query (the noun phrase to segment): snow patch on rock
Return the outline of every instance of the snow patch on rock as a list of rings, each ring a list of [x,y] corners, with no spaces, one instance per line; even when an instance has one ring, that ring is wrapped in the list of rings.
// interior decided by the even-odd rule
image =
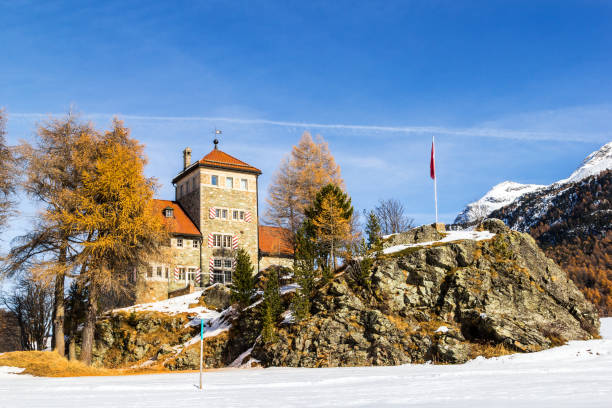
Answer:
[[[439,240],[435,241],[421,242],[413,244],[402,244],[389,247],[383,250],[383,254],[389,254],[399,252],[409,248],[429,246],[438,243],[445,243],[463,240],[472,240],[476,241],[487,240],[492,238],[496,235],[488,231],[477,231],[461,230],[459,231],[448,231],[445,237]]]

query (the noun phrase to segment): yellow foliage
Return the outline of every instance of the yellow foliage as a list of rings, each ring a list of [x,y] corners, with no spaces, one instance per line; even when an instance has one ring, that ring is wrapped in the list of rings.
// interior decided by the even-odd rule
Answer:
[[[305,131],[297,146],[293,147],[290,156],[283,161],[276,173],[269,189],[269,196],[267,200],[268,208],[267,217],[276,224],[287,228],[294,234],[303,221],[306,209],[311,205],[318,191],[324,186],[331,183],[343,188],[344,183],[341,177],[340,168],[335,161],[326,142],[320,136],[315,143],[309,133]]]

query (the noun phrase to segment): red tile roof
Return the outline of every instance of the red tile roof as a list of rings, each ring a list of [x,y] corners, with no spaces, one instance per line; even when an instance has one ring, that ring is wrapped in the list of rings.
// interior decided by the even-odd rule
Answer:
[[[259,248],[263,255],[272,256],[293,256],[294,251],[289,238],[290,231],[281,227],[265,226],[260,225],[258,229],[259,235]]]
[[[228,169],[242,170],[243,171],[257,174],[261,174],[260,170],[218,149],[214,149],[200,160],[199,163],[206,166],[216,167]]]
[[[191,219],[187,215],[179,204],[173,201],[154,199],[154,212],[164,219],[170,221],[170,231],[175,234],[194,235],[201,236],[201,233]],[[163,210],[168,207],[173,208],[173,219],[166,218]]]

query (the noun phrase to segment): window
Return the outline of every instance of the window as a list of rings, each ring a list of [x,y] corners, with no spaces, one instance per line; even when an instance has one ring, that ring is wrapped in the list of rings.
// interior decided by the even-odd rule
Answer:
[[[237,210],[233,210],[232,213],[232,219],[234,220],[238,220],[239,218],[239,211]]]
[[[184,267],[180,267],[179,270],[179,280],[183,280],[183,282],[186,278],[186,268]]]
[[[244,211],[240,211],[239,214],[239,218],[241,221],[244,220],[245,211],[244,213]]]
[[[212,175],[211,178],[211,185],[218,186],[218,176],[216,175]]]
[[[173,209],[170,207],[166,207],[164,210],[164,216],[167,218],[173,218]]]
[[[179,239],[181,238],[177,239],[176,244],[177,247],[183,247],[183,239]]]
[[[225,184],[226,188],[233,188],[233,178],[231,177],[226,177],[225,180]]]
[[[232,213],[232,220],[240,221],[244,221],[244,218],[245,212],[240,210],[233,210]]]
[[[153,276],[153,268],[152,266],[148,266],[147,269],[147,278],[152,278]]]
[[[248,190],[248,180],[246,179],[241,179],[241,189],[244,190]]]
[[[218,234],[213,234],[213,246],[216,247],[221,247],[222,235]]]
[[[223,247],[226,248],[231,248],[232,246],[232,236],[230,235],[224,235],[223,238]]]
[[[192,247],[194,248],[198,248],[199,246],[199,241],[195,240],[193,240],[192,243]]]
[[[232,269],[233,263],[231,258],[214,258],[213,283],[232,284]]]
[[[226,209],[216,208],[215,211],[215,218],[222,219],[227,219],[228,215],[228,210]]]
[[[195,281],[196,272],[196,268],[192,268],[194,267],[188,269],[188,280],[191,281]]]
[[[157,274],[157,277],[162,277],[162,268],[161,266],[157,266],[156,270]]]

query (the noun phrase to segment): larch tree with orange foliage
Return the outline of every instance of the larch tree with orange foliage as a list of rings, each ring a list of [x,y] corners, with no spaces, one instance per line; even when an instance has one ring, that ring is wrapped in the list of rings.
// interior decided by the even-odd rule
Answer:
[[[85,323],[82,336],[81,361],[91,364],[95,326],[101,294],[121,290],[126,287],[133,270],[145,264],[152,253],[158,252],[167,235],[162,220],[154,215],[152,198],[154,193],[155,181],[144,176],[145,157],[143,151],[143,146],[129,136],[129,132],[120,121],[114,120],[113,129],[101,136],[97,146],[97,157],[93,170],[83,173],[83,188],[77,192],[77,212],[65,211],[60,214],[59,221],[64,227],[65,233],[79,232],[81,250],[76,259],[81,268],[80,279],[87,288],[88,297]]]
[[[66,231],[57,219],[59,214],[76,211],[76,193],[83,185],[82,175],[91,167],[95,160],[95,147],[96,133],[90,124],[80,122],[74,114],[70,113],[64,118],[52,120],[39,126],[36,135],[36,143],[32,145],[23,141],[17,148],[18,159],[24,164],[22,187],[26,193],[41,205],[42,209],[33,221],[31,230],[22,236],[16,238],[3,268],[5,274],[11,275],[17,272],[34,272],[35,278],[44,280],[54,285],[53,332],[52,346],[60,355],[64,356],[64,287],[65,277],[73,274],[75,269],[74,258],[79,252],[78,242],[74,239],[78,231]]]
[[[340,167],[336,163],[327,143],[319,136],[315,142],[309,132],[305,132],[296,146],[294,146],[289,156],[283,160],[275,175],[269,190],[267,217],[273,223],[289,230],[291,234],[290,240],[294,240],[296,234],[304,220],[306,209],[312,205],[318,191],[327,184],[333,184],[343,188],[344,184],[341,175]]]

